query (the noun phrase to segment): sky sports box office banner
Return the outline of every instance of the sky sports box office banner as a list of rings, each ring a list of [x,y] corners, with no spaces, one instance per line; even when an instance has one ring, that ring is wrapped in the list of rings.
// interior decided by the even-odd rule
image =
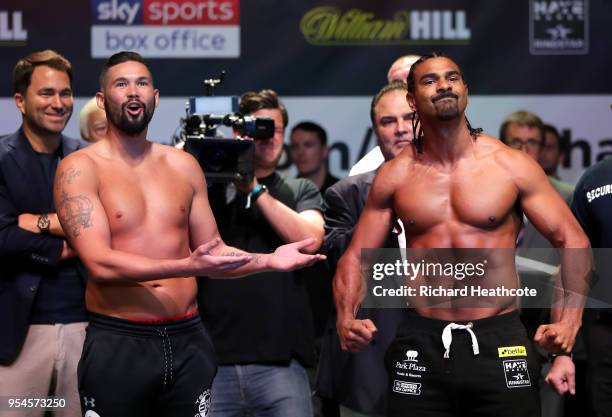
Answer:
[[[184,113],[186,97],[204,95],[203,80],[227,71],[226,81],[218,90],[217,95],[237,95],[245,91],[271,87],[281,94],[289,110],[290,126],[305,119],[317,121],[328,130],[331,145],[330,164],[332,172],[341,176],[375,141],[368,126],[370,98],[385,84],[388,66],[397,57],[408,53],[423,54],[433,50],[445,52],[456,60],[464,71],[470,92],[468,115],[472,124],[495,136],[505,115],[520,108],[536,112],[571,140],[572,150],[561,171],[562,178],[574,183],[586,167],[612,152],[612,37],[609,30],[612,17],[611,0],[435,0],[374,1],[368,0],[250,0],[109,0],[69,1],[3,0],[0,6],[0,99],[0,134],[13,132],[21,121],[12,101],[11,72],[16,61],[29,52],[53,47],[70,59],[74,66],[75,114],[65,132],[78,136],[78,111],[87,99],[95,94],[100,67],[110,54],[125,49],[137,51],[147,58],[162,97],[149,131],[150,138],[169,143]]]

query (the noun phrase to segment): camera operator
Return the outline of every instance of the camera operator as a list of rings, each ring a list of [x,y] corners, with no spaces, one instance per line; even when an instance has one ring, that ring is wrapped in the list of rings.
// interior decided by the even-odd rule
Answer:
[[[291,273],[263,273],[248,277],[240,281],[200,279],[199,300],[202,316],[212,337],[220,365],[212,389],[212,417],[227,416],[248,411],[254,415],[312,417],[312,409],[308,379],[304,367],[312,364],[314,347],[312,321],[305,286]],[[244,250],[263,250],[276,247],[280,242],[293,242],[309,237],[316,241],[304,250],[312,254],[319,248],[323,237],[322,199],[316,186],[310,180],[281,177],[275,170],[281,154],[285,129],[288,122],[287,111],[273,90],[245,93],[240,100],[240,112],[245,115],[269,117],[274,120],[275,128],[273,136],[267,139],[255,139],[255,178],[249,184],[236,184],[237,192],[210,193],[221,236],[227,243]]]

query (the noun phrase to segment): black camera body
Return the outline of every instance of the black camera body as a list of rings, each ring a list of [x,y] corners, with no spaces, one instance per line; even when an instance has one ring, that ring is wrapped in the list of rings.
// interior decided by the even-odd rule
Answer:
[[[232,182],[234,181],[246,183],[252,181],[254,174],[254,154],[255,150],[253,140],[247,139],[207,138],[203,140],[199,138],[191,138],[187,137],[183,148],[197,159],[205,174],[207,182]]]
[[[271,118],[247,116],[241,115],[238,111],[238,96],[213,96],[213,88],[222,80],[205,80],[208,96],[198,97],[190,97],[186,111],[187,115],[182,121],[183,130],[181,136],[184,142],[184,149],[197,159],[204,172],[208,182],[240,182],[247,183],[252,181],[254,175],[255,139],[270,139],[274,133],[274,122]],[[236,136],[232,138],[223,138],[217,135],[217,129],[220,125],[230,127]]]

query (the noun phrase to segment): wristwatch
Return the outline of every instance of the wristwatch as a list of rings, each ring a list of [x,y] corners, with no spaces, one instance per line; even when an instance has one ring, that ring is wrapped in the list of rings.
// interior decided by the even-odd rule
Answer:
[[[49,232],[50,225],[50,221],[47,214],[41,214],[38,218],[37,222],[37,226],[40,231],[41,234],[48,234]]]

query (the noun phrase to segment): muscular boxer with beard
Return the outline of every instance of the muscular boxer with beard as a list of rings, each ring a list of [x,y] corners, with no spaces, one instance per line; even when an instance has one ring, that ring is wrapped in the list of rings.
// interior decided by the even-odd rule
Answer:
[[[221,239],[208,203],[205,178],[197,161],[185,152],[146,140],[147,128],[159,100],[159,91],[154,88],[151,73],[140,55],[130,52],[120,52],[110,57],[102,69],[97,102],[107,113],[108,129],[105,139],[63,160],[57,171],[54,194],[60,220],[71,244],[76,250],[88,270],[90,279],[86,291],[86,303],[91,319],[79,368],[79,388],[83,413],[88,416],[183,416],[206,415],[210,404],[210,388],[216,369],[214,350],[200,320],[197,309],[195,276],[236,277],[268,270],[288,271],[313,263],[323,256],[302,254],[299,250],[313,243],[310,239],[279,247],[272,255],[251,254],[226,246]]]

